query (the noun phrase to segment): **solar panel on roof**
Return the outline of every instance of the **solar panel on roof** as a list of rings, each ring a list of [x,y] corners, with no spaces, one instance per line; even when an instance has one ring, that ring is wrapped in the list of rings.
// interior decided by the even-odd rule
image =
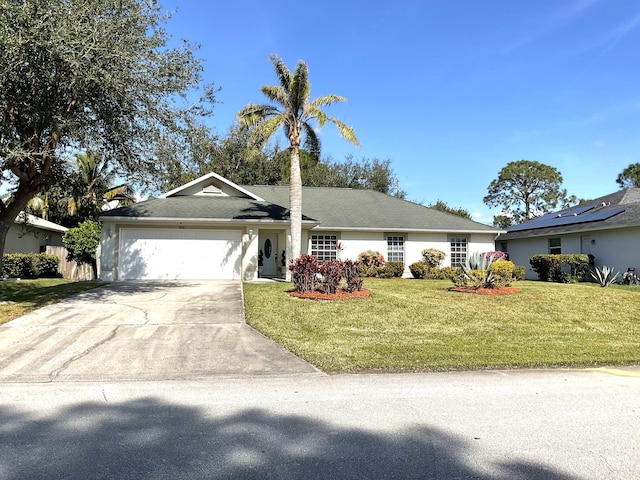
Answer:
[[[591,212],[586,214],[582,216],[589,218],[583,221],[589,221],[605,220],[625,211],[625,207],[619,207],[614,209],[608,210],[600,210],[596,212]]]
[[[574,211],[562,213],[546,214],[542,216],[525,223],[508,228],[508,232],[511,232],[560,226],[590,222],[595,221],[605,220],[625,211],[625,208],[620,207],[612,209],[602,210],[591,212],[594,207],[581,207],[580,214]]]
[[[571,215],[579,215],[583,213],[593,209],[595,207],[592,205],[589,206],[580,206],[572,208],[566,211],[566,213],[562,212],[561,211],[563,217],[564,216],[568,214]]]

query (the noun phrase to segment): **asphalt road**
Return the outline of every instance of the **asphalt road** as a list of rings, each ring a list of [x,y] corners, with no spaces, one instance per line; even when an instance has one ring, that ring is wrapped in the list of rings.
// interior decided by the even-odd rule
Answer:
[[[612,370],[497,371],[394,375],[355,375],[217,376],[193,381],[4,383],[0,384],[0,479],[286,479],[640,479],[640,369]]]

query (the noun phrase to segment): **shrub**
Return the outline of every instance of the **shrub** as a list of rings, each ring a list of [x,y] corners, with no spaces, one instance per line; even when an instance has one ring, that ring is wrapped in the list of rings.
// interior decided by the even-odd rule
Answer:
[[[63,236],[63,241],[68,251],[68,261],[74,260],[79,264],[88,264],[92,267],[94,278],[97,278],[97,271],[96,254],[97,248],[100,242],[101,228],[98,223],[90,220],[86,220],[76,227],[67,230]]]
[[[2,277],[26,278],[49,277],[57,277],[61,276],[59,272],[59,260],[57,256],[46,254],[22,253],[3,254]]]
[[[7,254],[3,255],[2,273],[3,277],[26,278],[35,278],[37,274],[35,267],[33,264],[33,254],[14,253],[12,254]]]
[[[325,293],[331,294],[335,294],[345,273],[345,267],[343,262],[338,260],[332,260],[330,261],[325,261],[318,266],[318,272],[323,276],[322,282]]]
[[[426,249],[421,252],[423,259],[423,263],[427,265],[428,267],[433,268],[437,268],[444,259],[446,257],[446,253],[440,250],[429,248],[431,249]]]
[[[511,261],[501,259],[501,260],[494,261],[491,265],[490,269],[496,278],[496,282],[501,286],[510,286],[514,279],[513,273],[515,266]]]
[[[404,264],[401,262],[386,262],[383,267],[379,271],[379,276],[382,278],[396,278],[401,277],[404,273]]]
[[[514,280],[519,281],[524,280],[525,278],[525,267],[523,266],[514,266],[513,273]]]
[[[422,262],[416,262],[409,265],[409,269],[413,277],[417,279],[422,279],[426,278],[430,270],[426,263]]]
[[[291,262],[288,268],[292,273],[292,279],[294,286],[294,291],[298,293],[305,293],[314,291],[319,287],[326,293],[335,294],[340,286],[343,278],[346,282],[345,290],[349,292],[358,291],[362,289],[363,283],[361,276],[361,268],[360,263],[349,260],[343,262],[338,260],[326,261],[319,265],[316,257],[304,254],[297,259]]]
[[[571,277],[575,279],[583,279],[589,271],[591,266],[593,265],[594,258],[592,255],[582,254],[562,254],[562,260],[563,264],[569,266],[570,270]]]
[[[542,254],[534,255],[529,260],[533,270],[537,273],[540,280],[545,281],[553,281],[558,280],[561,269],[561,265],[560,255]]]
[[[346,283],[345,291],[350,292],[360,291],[363,285],[363,281],[361,277],[361,267],[359,262],[350,260],[347,260],[343,262],[344,264],[344,275]]]
[[[317,282],[318,266],[316,257],[304,254],[297,259],[291,262],[288,268],[292,273],[292,281],[294,285],[294,291],[298,293],[304,293],[314,291]]]
[[[509,256],[505,253],[501,251],[488,251],[490,252],[485,252],[481,254],[483,256],[488,259],[492,258],[494,262],[496,261],[503,260],[507,260]]]
[[[568,283],[573,280],[577,281],[583,277],[589,269],[589,265],[593,263],[593,257],[586,254],[541,254],[530,257],[530,263],[538,275],[540,280],[564,283]],[[562,272],[562,265],[567,265],[570,269],[570,273]]]
[[[380,276],[381,270],[385,263],[384,257],[377,251],[369,250],[359,254],[358,259],[360,263],[361,267],[362,275],[366,277],[375,277]]]
[[[435,279],[448,280],[452,280],[458,275],[459,269],[458,267],[447,266],[449,267],[444,267],[432,270],[437,275],[433,278]]]
[[[60,277],[59,266],[60,260],[57,256],[48,254],[36,254],[33,261],[38,277]]]

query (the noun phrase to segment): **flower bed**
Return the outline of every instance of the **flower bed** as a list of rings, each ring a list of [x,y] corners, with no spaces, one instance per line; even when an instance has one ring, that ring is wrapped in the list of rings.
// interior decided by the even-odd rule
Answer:
[[[296,298],[315,300],[344,300],[360,298],[368,298],[371,294],[370,290],[362,289],[351,293],[339,288],[335,294],[330,294],[319,291],[315,291],[302,293],[298,293],[294,291],[288,291],[289,295]]]

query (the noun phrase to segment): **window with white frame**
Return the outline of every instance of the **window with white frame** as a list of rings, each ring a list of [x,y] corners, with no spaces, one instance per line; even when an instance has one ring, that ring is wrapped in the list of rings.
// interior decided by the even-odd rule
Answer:
[[[450,237],[450,257],[451,261],[450,265],[453,267],[457,267],[465,264],[467,259],[467,246],[468,242],[466,237]]]
[[[311,236],[311,255],[317,258],[319,262],[330,260],[337,260],[337,236],[329,234],[315,234]]]
[[[561,254],[561,238],[550,238],[548,241],[549,250],[549,254]]]
[[[404,264],[404,235],[388,235],[387,238],[387,261],[394,262],[400,262]]]

